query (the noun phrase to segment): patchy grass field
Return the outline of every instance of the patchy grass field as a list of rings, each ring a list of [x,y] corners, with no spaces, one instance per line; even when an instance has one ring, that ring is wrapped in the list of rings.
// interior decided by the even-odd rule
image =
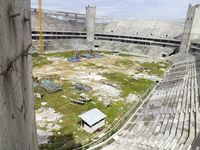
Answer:
[[[81,129],[80,128],[80,120],[78,116],[82,113],[87,111],[93,108],[97,108],[106,114],[107,116],[106,120],[107,122],[105,129],[108,129],[115,124],[120,117],[126,112],[129,107],[130,106],[126,103],[122,101],[116,102],[112,105],[109,107],[104,106],[102,102],[98,101],[94,96],[91,101],[84,105],[77,105],[73,104],[70,100],[77,97],[82,92],[78,91],[74,91],[71,87],[72,87],[69,81],[63,81],[62,86],[63,90],[59,92],[54,94],[50,94],[48,93],[43,89],[39,86],[36,86],[35,91],[36,92],[44,95],[46,96],[42,99],[36,99],[35,109],[39,109],[41,106],[42,108],[41,103],[43,102],[47,102],[49,107],[53,108],[58,112],[59,112],[64,115],[64,116],[62,120],[64,121],[58,125],[61,125],[62,127],[59,131],[55,132],[55,135],[60,136],[56,133],[60,132],[62,136],[63,135],[72,135],[74,139],[75,143],[83,143],[81,144],[87,143],[97,136],[97,134],[93,134],[93,135],[89,134]],[[66,99],[62,97],[62,95],[66,95],[67,97]],[[54,145],[59,141],[54,140],[55,143],[51,143]],[[44,148],[49,145],[44,146],[43,144]],[[92,93],[88,93],[86,94],[90,94]]]
[[[53,62],[47,60],[47,57],[46,56],[42,56],[38,54],[34,54],[32,55],[33,59],[33,66],[36,67],[41,67],[45,65],[49,65]]]
[[[134,94],[141,94],[145,92],[153,83],[153,81],[145,79],[137,79],[139,80],[134,79],[129,76],[126,75],[122,73],[117,72],[113,72],[111,73],[104,73],[104,76],[111,81],[116,83],[120,85],[122,91],[122,95],[124,98],[128,96],[128,95],[133,93]]]
[[[37,98],[35,101],[35,108],[36,110],[42,107],[41,103],[46,101],[48,107],[55,109],[55,111],[60,113],[64,116],[62,120],[64,121],[59,123],[61,127],[60,131],[55,131],[53,136],[49,138],[49,143],[40,146],[41,149],[57,149],[59,148],[68,149],[85,144],[97,138],[111,128],[124,114],[131,106],[140,103],[135,101],[131,102],[127,102],[126,99],[130,94],[134,94],[140,96],[155,82],[145,79],[134,79],[131,74],[138,73],[146,73],[154,75],[161,76],[169,65],[167,62],[154,62],[146,58],[143,58],[126,55],[117,56],[111,55],[111,52],[106,52],[102,53],[103,57],[91,59],[82,59],[81,62],[74,63],[65,61],[61,58],[69,58],[74,56],[74,51],[66,51],[68,52],[46,54],[42,56],[34,54],[33,57],[33,64],[34,66],[33,75],[38,78],[34,91],[43,95],[43,98]],[[93,108],[97,108],[107,115],[105,127],[100,131],[90,135],[80,128],[80,118],[77,116]],[[40,85],[41,80],[47,78],[53,81],[59,82],[61,85],[63,90],[52,94],[47,93]],[[77,105],[71,102],[71,100],[78,98],[81,93],[86,93],[92,100],[84,105]],[[75,90],[71,84],[81,82],[95,89],[99,89],[97,91],[93,90],[89,92],[86,92]],[[111,106],[107,107],[104,105],[102,100],[98,100],[100,96],[103,99],[111,99]],[[109,92],[117,92],[121,92],[119,96],[111,96]],[[60,59],[53,61],[48,61],[48,58],[53,58],[57,57]],[[110,88],[106,91],[100,88],[102,86],[102,87]],[[88,51],[83,51],[78,54],[86,53]],[[142,63],[139,61],[142,59]],[[108,95],[104,94],[108,92]]]
[[[164,73],[166,68],[168,68],[170,64],[166,62],[152,62],[150,63],[147,62],[143,63],[139,63],[143,68],[144,66],[145,71],[146,69],[148,73],[153,75],[162,76]]]

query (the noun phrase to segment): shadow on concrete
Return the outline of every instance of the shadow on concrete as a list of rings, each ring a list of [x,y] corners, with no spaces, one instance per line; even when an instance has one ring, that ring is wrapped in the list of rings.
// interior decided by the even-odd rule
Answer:
[[[83,145],[80,143],[75,141],[73,136],[72,134],[69,134],[65,135],[54,135],[50,137],[49,136],[49,140],[48,144],[44,144],[40,145],[39,149],[42,150],[72,150],[76,148],[80,147]]]

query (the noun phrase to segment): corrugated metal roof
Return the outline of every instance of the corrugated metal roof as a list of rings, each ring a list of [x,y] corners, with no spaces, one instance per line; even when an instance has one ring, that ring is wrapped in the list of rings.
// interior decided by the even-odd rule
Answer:
[[[87,124],[91,126],[98,122],[106,117],[106,115],[96,108],[90,110],[89,111],[84,113],[78,116],[82,119],[83,120],[84,120]]]

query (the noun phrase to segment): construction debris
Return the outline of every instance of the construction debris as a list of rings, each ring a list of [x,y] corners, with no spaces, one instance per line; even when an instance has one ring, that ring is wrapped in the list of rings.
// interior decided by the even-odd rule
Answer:
[[[34,93],[34,97],[39,99],[43,98],[42,97],[40,93]]]
[[[87,100],[88,101],[90,101],[90,99],[88,95],[84,93],[82,93],[81,92],[80,97]]]
[[[131,102],[138,101],[139,98],[138,95],[133,94],[129,94],[126,99],[127,102]]]
[[[57,112],[52,108],[47,107],[43,107],[37,110],[36,111],[36,122],[37,126],[39,129],[37,130],[38,136],[38,142],[39,144],[43,144],[48,142],[48,137],[53,135],[53,131],[57,131],[60,130],[61,126],[59,125],[58,124],[61,119],[62,119],[63,115]]]
[[[83,105],[85,104],[85,102],[78,100],[71,100],[74,104]]]
[[[42,107],[43,106],[46,106],[47,104],[47,102],[41,102]]]
[[[109,107],[111,104],[111,100],[104,100],[103,103],[106,107]]]
[[[159,81],[162,79],[158,77],[159,76],[145,74],[139,73],[140,74],[135,74],[134,73],[133,78],[137,80],[138,79],[146,79],[154,81]]]

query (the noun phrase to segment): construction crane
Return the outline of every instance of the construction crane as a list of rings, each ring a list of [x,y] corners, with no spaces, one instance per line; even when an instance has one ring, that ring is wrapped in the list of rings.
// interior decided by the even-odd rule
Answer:
[[[38,6],[39,4],[38,11],[38,22],[39,36],[39,50],[40,54],[44,54],[44,50],[43,35],[43,19],[42,4],[42,0],[38,0]]]

